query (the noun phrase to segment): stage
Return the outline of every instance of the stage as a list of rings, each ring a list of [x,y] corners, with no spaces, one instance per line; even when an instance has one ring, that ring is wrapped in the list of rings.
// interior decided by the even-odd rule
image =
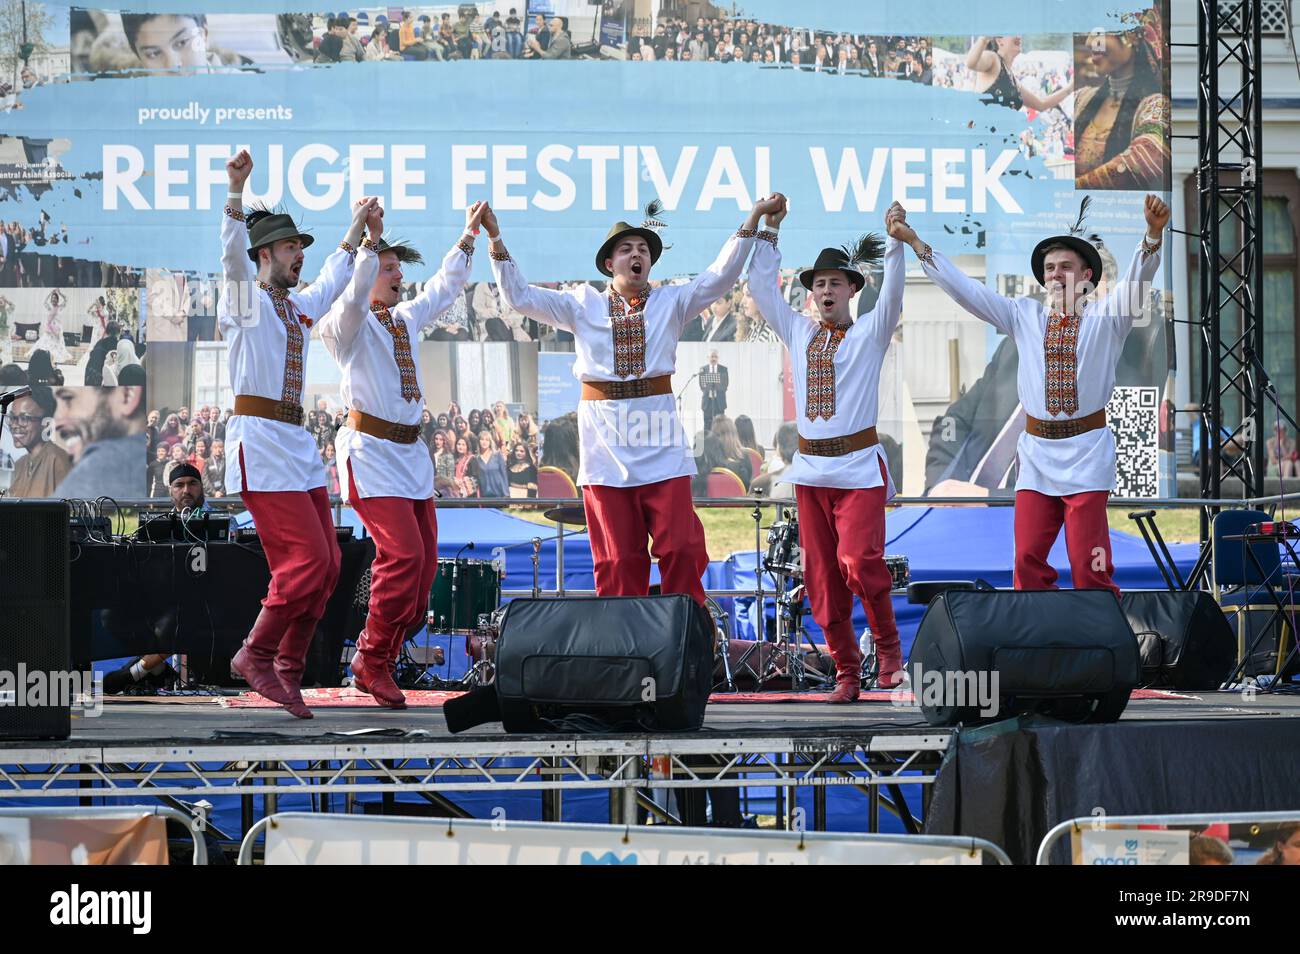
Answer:
[[[509,736],[490,725],[453,737],[436,705],[396,712],[372,707],[320,706],[311,721],[297,721],[276,708],[225,708],[210,699],[112,699],[97,718],[77,718],[66,742],[0,742],[0,805],[163,803],[187,808],[200,799],[217,804],[209,817],[217,840],[236,840],[260,815],[278,810],[393,811],[482,818],[504,809],[511,817],[556,820],[583,817],[634,825],[650,814],[670,822],[682,820],[664,790],[740,788],[747,812],[773,815],[778,826],[804,825],[815,830],[897,831],[987,836],[1021,862],[1054,823],[1099,808],[1109,814],[1293,808],[1300,777],[1300,695],[1189,692],[1133,700],[1117,725],[1077,726],[1028,717],[960,731],[928,726],[917,709],[886,700],[834,707],[812,702],[714,702],[699,732],[667,734]]]

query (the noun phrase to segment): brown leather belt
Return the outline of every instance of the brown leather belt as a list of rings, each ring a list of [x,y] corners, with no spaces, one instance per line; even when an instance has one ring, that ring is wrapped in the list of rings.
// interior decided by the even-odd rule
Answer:
[[[350,410],[347,419],[348,424],[353,430],[400,444],[413,444],[419,439],[421,429],[419,425],[405,425],[387,421],[356,410]]]
[[[1044,420],[1026,415],[1026,432],[1033,436],[1048,439],[1065,439],[1107,426],[1106,413],[1104,408],[1081,418],[1058,420]]]
[[[253,395],[237,395],[234,402],[234,415],[253,416],[302,427],[304,420],[304,410],[300,405]]]
[[[668,395],[672,394],[671,375],[663,375],[654,377],[622,381],[582,381],[581,400],[622,400],[639,398],[657,395]]]
[[[813,456],[838,457],[879,444],[876,428],[872,426],[850,435],[835,438],[807,439],[800,435],[798,443],[800,453]]]

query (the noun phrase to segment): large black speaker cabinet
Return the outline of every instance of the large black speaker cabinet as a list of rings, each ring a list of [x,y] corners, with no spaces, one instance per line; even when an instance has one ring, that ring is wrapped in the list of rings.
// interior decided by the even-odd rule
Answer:
[[[495,683],[501,706],[501,720],[507,732],[532,732],[603,727],[623,731],[692,730],[701,727],[710,690],[713,659],[713,627],[706,611],[686,595],[635,598],[517,599],[510,603],[503,618],[497,648]]]
[[[935,726],[990,721],[1032,711],[1074,721],[1105,722],[1118,720],[1141,676],[1138,644],[1115,596],[1108,590],[1014,591],[949,591],[934,598],[922,619],[907,663],[913,691],[926,720]],[[996,694],[996,704],[980,706],[980,687],[989,701]]]
[[[1121,597],[1121,606],[1139,643],[1142,665],[1142,685],[1171,689],[1215,690],[1232,671],[1236,660],[1236,640],[1223,612],[1208,591],[1125,591]]]
[[[0,674],[0,739],[67,738],[70,732],[72,698],[63,698],[71,686],[69,616],[69,504],[60,500],[0,500]]]

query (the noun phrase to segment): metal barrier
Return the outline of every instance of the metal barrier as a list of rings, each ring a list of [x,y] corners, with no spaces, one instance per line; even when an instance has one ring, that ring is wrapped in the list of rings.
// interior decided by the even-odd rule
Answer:
[[[349,857],[326,858],[322,863],[367,864],[366,829],[373,829],[377,842],[390,850],[396,845],[405,863],[426,863],[435,859],[415,859],[422,842],[426,856],[450,852],[460,860],[468,849],[467,840],[473,839],[496,857],[485,860],[517,861],[521,852],[525,863],[558,863],[572,851],[591,856],[591,863],[619,863],[618,856],[650,850],[707,859],[713,864],[730,849],[744,854],[746,862],[762,864],[768,852],[785,857],[797,852],[809,861],[822,851],[833,856],[826,861],[846,863],[890,863],[882,859],[833,857],[874,849],[894,849],[901,863],[909,850],[922,849],[911,861],[933,863],[953,854],[975,859],[977,850],[1000,866],[1012,864],[1003,849],[988,841],[972,837],[790,831],[757,831],[669,826],[609,825],[476,819],[428,819],[397,816],[334,815],[306,812],[290,812],[267,815],[251,827],[240,845],[238,865],[251,865],[257,839],[280,826],[303,822],[348,829],[340,844]],[[373,863],[401,863],[382,857]]]
[[[1040,844],[1035,861],[1036,865],[1050,865],[1050,853],[1064,835],[1075,832],[1091,831],[1121,830],[1127,826],[1154,825],[1194,826],[1198,825],[1300,822],[1300,806],[1295,811],[1285,812],[1177,814],[1159,815],[1093,816],[1069,819],[1053,827]]]
[[[159,816],[182,824],[190,834],[194,847],[192,864],[196,866],[208,864],[206,843],[200,834],[204,827],[202,819],[168,806],[132,806],[110,807],[71,806],[46,808],[42,807],[0,808],[0,818],[17,817],[64,818],[78,820],[90,819],[133,820],[150,816]]]

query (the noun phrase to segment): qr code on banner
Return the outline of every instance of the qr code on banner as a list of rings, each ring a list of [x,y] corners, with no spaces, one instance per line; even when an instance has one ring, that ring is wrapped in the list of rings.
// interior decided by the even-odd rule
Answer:
[[[1152,387],[1116,386],[1106,409],[1108,422],[1114,435],[1116,447],[1116,497],[1156,497],[1158,493],[1158,448],[1159,432],[1158,423],[1159,389]]]

